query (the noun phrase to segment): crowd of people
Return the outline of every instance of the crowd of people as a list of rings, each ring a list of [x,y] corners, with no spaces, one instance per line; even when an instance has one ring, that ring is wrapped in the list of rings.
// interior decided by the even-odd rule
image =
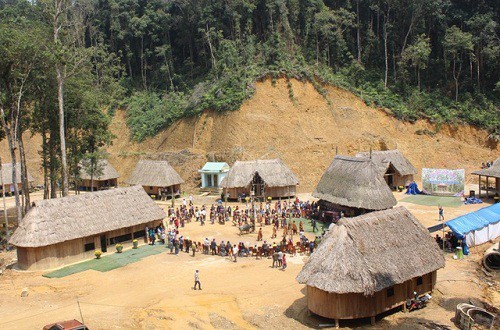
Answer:
[[[485,163],[483,162],[481,165],[481,169],[485,169],[490,167],[492,166],[494,162],[493,161],[489,162],[489,161]]]
[[[317,203],[303,202],[296,198],[293,202],[281,201],[261,203],[258,205],[246,203],[243,207],[238,206],[225,208],[221,203],[212,204],[209,209],[204,205],[194,207],[191,196],[187,202],[184,198],[181,205],[177,208],[169,207],[168,212],[168,230],[161,224],[155,228],[145,228],[148,244],[154,245],[158,242],[167,246],[172,254],[178,256],[180,252],[191,253],[193,257],[199,252],[208,255],[215,255],[229,258],[235,263],[239,257],[255,256],[257,258],[268,258],[273,260],[272,267],[277,267],[283,270],[287,267],[286,253],[293,255],[297,253],[312,253],[321,241],[322,235],[316,236],[314,240],[310,240],[306,237],[303,220],[297,218],[309,218],[317,207]],[[184,236],[180,232],[185,225],[193,221],[205,225],[207,218],[211,224],[231,222],[235,226],[241,226],[245,224],[260,225],[257,235],[257,242],[263,242],[252,246],[249,242],[241,241],[237,243],[222,240],[218,242],[214,237],[210,240],[207,236],[203,241],[192,241],[189,236]],[[272,243],[263,239],[262,226],[272,225]],[[316,220],[311,219],[313,231],[317,231]],[[294,235],[298,238],[294,243]]]
[[[462,241],[452,232],[447,232],[445,235],[444,240],[440,235],[436,234],[435,239],[436,242],[440,248],[446,250],[444,251],[449,252],[451,253],[455,251],[457,247],[462,247]]]

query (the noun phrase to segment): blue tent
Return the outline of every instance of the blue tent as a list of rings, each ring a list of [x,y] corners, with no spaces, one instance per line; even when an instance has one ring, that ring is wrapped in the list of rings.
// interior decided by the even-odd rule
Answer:
[[[467,245],[470,246],[478,245],[494,239],[500,236],[500,203],[498,203],[473,212],[469,213],[446,222],[446,224],[454,233],[458,237],[463,239],[465,237]]]

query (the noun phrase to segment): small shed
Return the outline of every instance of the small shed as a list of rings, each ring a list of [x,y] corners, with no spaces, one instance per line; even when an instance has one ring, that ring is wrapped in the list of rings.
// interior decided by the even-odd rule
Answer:
[[[180,196],[181,192],[181,185],[184,181],[168,162],[163,160],[140,160],[126,183],[133,185],[141,185],[149,195],[154,195],[159,199],[162,195],[170,197],[175,196]]]
[[[399,186],[403,186],[405,187],[414,180],[414,175],[417,174],[417,170],[409,160],[397,149],[393,150],[379,151],[367,152],[363,152],[356,154],[357,157],[370,158],[370,153],[373,162],[377,165],[387,184],[390,188],[395,190]]]
[[[377,165],[371,159],[367,158],[337,155],[323,175],[312,195],[319,199],[323,210],[343,211],[346,216],[355,216],[373,211],[388,209],[394,207],[397,203],[396,199],[387,185],[382,176]]]
[[[207,162],[199,172],[201,176],[201,188],[219,188],[222,180],[226,177],[228,172],[229,172],[230,168],[228,164],[224,162]]]
[[[489,197],[491,192],[492,197],[498,197],[500,194],[500,158],[497,158],[490,167],[473,172],[472,174],[479,176],[479,184],[478,191],[480,197],[482,190],[486,191],[486,196]],[[482,178],[486,178],[483,183]],[[490,184],[490,178],[492,178],[491,182]]]
[[[76,195],[61,198],[38,201],[28,212],[10,239],[10,243],[17,247],[18,267],[24,270],[38,270],[54,268],[93,257],[96,248],[106,252],[108,247],[117,243],[128,242],[145,236],[145,226],[158,226],[167,214],[148,196],[140,186],[133,187],[120,188]]]
[[[92,177],[89,170],[90,166],[87,162],[82,162],[80,165],[80,176],[79,189],[88,191],[93,190],[93,191],[107,189],[114,187],[118,187],[118,181],[119,175],[115,168],[110,164],[108,160],[103,159],[98,161],[96,173]]]
[[[268,160],[236,161],[229,171],[227,175],[221,183],[224,194],[229,194],[229,198],[235,199],[239,196],[244,195],[249,196],[253,194],[255,198],[264,199],[269,197],[275,198],[295,196],[296,192],[296,187],[299,183],[298,179],[288,166],[285,165],[281,159],[271,159]]]
[[[2,169],[0,174],[2,177],[3,186],[0,185],[0,193],[3,194],[4,190],[7,194],[9,193],[13,193],[14,189],[12,173],[13,173],[12,168],[12,163],[4,163],[1,167]],[[21,164],[17,162],[16,167],[16,179],[18,183],[18,188],[21,192],[22,187],[21,176]],[[34,181],[34,179],[28,171],[27,175],[29,184],[32,185]]]
[[[376,315],[405,305],[407,299],[413,296],[413,292],[420,294],[432,292],[436,283],[437,270],[445,266],[445,261],[441,251],[424,226],[403,206],[391,209],[373,212],[350,219],[341,219],[338,225],[333,226],[306,263],[297,277],[297,282],[307,285],[307,305],[312,313],[335,320],[338,325],[338,319],[353,319],[371,317],[373,323]]]

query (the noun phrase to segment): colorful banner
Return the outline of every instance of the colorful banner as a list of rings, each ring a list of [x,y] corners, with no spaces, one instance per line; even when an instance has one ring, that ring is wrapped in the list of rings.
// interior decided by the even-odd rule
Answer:
[[[446,169],[438,169],[422,168],[422,182],[424,191],[430,194],[435,195],[451,196],[460,193],[464,191],[465,175],[465,170],[463,169],[452,170]]]

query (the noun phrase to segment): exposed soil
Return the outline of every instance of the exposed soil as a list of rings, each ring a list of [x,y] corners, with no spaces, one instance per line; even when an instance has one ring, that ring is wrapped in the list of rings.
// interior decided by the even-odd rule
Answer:
[[[484,162],[500,157],[500,145],[488,140],[488,133],[468,125],[455,126],[443,125],[439,128],[423,119],[415,123],[403,122],[389,115],[386,110],[366,106],[361,99],[346,91],[335,87],[326,86],[327,93],[326,98],[319,94],[310,83],[291,79],[294,96],[293,102],[290,98],[286,79],[278,79],[274,84],[270,79],[257,83],[255,95],[243,104],[239,111],[219,113],[208,110],[200,116],[180,120],[156,136],[139,143],[131,142],[124,111],[117,111],[113,119],[111,128],[116,137],[109,149],[110,161],[117,169],[121,176],[120,181],[126,180],[141,157],[168,159],[186,182],[185,189],[190,191],[199,185],[198,171],[206,161],[225,161],[231,164],[236,160],[279,157],[296,173],[300,181],[299,192],[308,192],[314,189],[319,179],[336,153],[352,155],[359,151],[399,148],[420,171],[422,167],[465,168],[468,183],[478,179],[468,174]],[[31,138],[26,133],[25,140],[27,152],[28,167],[39,184],[42,179],[39,154],[41,139],[38,135]],[[0,146],[0,156],[9,159],[6,141],[1,141]]]

